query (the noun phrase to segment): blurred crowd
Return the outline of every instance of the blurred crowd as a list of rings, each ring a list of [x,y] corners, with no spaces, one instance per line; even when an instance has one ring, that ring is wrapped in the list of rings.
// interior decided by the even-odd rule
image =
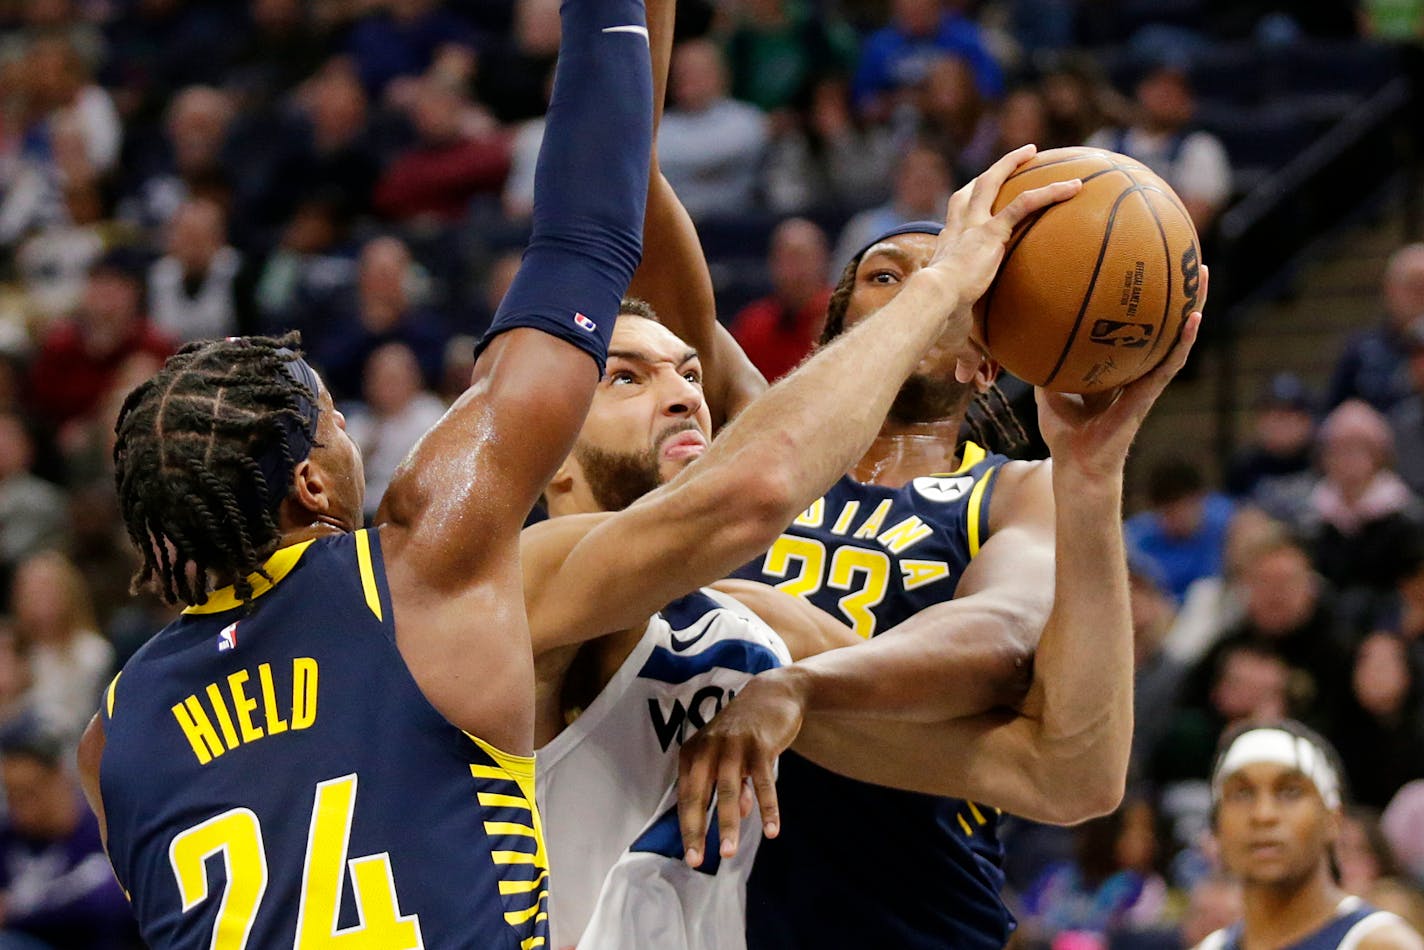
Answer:
[[[0,924],[4,938],[56,947],[131,946],[131,927],[68,769],[69,751],[117,667],[172,614],[153,599],[127,590],[135,562],[116,510],[110,471],[113,420],[126,392],[187,340],[299,329],[362,445],[373,507],[400,459],[468,379],[473,345],[515,273],[532,205],[533,169],[559,36],[557,0],[0,0],[0,749],[5,805],[0,826]],[[1020,826],[1009,869],[1026,944],[1062,941],[1065,934],[1199,936],[1233,907],[1232,886],[1212,871],[1205,778],[1217,734],[1241,717],[1291,712],[1339,742],[1362,805],[1342,866],[1353,889],[1392,894],[1421,923],[1417,882],[1424,877],[1424,784],[1420,665],[1424,658],[1424,323],[1424,247],[1409,247],[1392,260],[1383,295],[1387,320],[1352,343],[1328,394],[1282,377],[1260,399],[1254,447],[1233,462],[1224,493],[1213,492],[1201,456],[1163,461],[1150,477],[1150,509],[1130,519],[1141,708],[1132,800],[1119,814],[1072,833]],[[659,145],[662,166],[709,242],[737,243],[747,220],[765,232],[765,251],[746,269],[713,266],[725,320],[768,377],[785,374],[812,348],[838,268],[872,234],[904,221],[941,216],[949,192],[1010,147],[1094,144],[1135,155],[1175,186],[1204,235],[1240,188],[1228,148],[1199,122],[1191,58],[1218,41],[1272,44],[1365,37],[1412,42],[1424,28],[1424,2],[1231,2],[1221,0],[684,0]],[[1135,65],[1110,77],[1091,48]]]

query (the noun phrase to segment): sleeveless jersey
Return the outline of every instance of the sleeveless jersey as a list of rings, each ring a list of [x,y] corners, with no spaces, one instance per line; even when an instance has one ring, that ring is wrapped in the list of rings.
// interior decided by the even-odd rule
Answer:
[[[882,946],[902,948],[1000,948],[1016,924],[1001,899],[1003,850],[997,838],[998,811],[986,806],[881,787],[839,776],[790,752],[781,757],[778,790],[784,822],[779,838],[764,842],[749,887],[748,938],[753,950]],[[916,478],[899,489],[865,484],[846,476],[795,521],[764,556],[739,570],[737,576],[767,583],[804,598],[869,638],[954,595],[962,572],[988,537],[988,514],[997,474],[1006,459],[966,442],[961,467],[953,473]]]
[[[1336,917],[1314,932],[1282,950],[1352,950],[1366,937],[1381,925],[1404,922],[1395,914],[1378,909],[1353,896],[1347,896],[1339,904]],[[1198,945],[1197,950],[1240,950],[1241,924],[1212,933]]]
[[[547,859],[535,802],[533,759],[503,753],[445,720],[425,698],[396,648],[392,608],[377,532],[359,531],[282,548],[264,566],[272,582],[253,577],[258,596],[245,611],[228,587],[166,627],[136,653],[104,694],[101,709],[107,740],[100,771],[110,857],[150,947],[192,950],[327,946],[333,939],[391,950],[416,947],[522,950],[547,947]]]
[[[708,722],[753,675],[790,662],[786,647],[775,633],[739,602],[713,591],[700,591],[673,603],[654,616],[636,647],[588,708],[539,753],[538,800],[548,828],[554,885],[550,896],[552,947],[578,946],[580,950],[739,950],[744,947],[745,886],[762,832],[756,812],[743,822],[739,853],[729,861],[719,857],[715,821],[711,823],[703,865],[695,870],[685,865],[677,813],[678,756],[682,743]]]

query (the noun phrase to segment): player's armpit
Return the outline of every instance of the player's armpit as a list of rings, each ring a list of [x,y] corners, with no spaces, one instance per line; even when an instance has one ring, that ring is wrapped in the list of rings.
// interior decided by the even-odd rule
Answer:
[[[85,729],[79,745],[77,757],[82,789],[90,807],[97,817],[101,836],[101,840],[107,850],[107,828],[99,784],[100,767],[106,742],[106,738],[100,716],[96,714]]]
[[[794,661],[816,655],[838,647],[859,645],[865,642],[850,627],[806,601],[760,582],[729,578],[710,585],[715,589],[734,598],[747,607],[782,637]]]

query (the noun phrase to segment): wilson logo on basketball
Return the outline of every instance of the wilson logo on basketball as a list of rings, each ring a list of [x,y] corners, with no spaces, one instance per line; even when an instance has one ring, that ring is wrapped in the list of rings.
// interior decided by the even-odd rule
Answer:
[[[1200,264],[1196,244],[1190,244],[1183,253],[1180,264],[1180,268],[1183,279],[1183,289],[1186,298],[1181,308],[1180,317],[1182,321],[1186,320],[1196,307],[1198,292],[1200,288]]]
[[[1090,331],[1090,338],[1092,342],[1104,345],[1132,349],[1141,348],[1149,344],[1152,340],[1154,329],[1153,325],[1148,324],[1099,319],[1093,325]]]

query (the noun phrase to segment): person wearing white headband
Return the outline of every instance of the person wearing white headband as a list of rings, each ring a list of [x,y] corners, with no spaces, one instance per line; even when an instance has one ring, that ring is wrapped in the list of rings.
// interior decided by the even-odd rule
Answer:
[[[1293,720],[1238,729],[1226,736],[1212,776],[1214,826],[1223,866],[1242,881],[1244,917],[1240,923],[1207,936],[1197,950],[1424,950],[1424,940],[1401,919],[1340,891],[1333,868],[1332,851],[1340,831],[1343,790],[1338,755],[1323,738]]]

